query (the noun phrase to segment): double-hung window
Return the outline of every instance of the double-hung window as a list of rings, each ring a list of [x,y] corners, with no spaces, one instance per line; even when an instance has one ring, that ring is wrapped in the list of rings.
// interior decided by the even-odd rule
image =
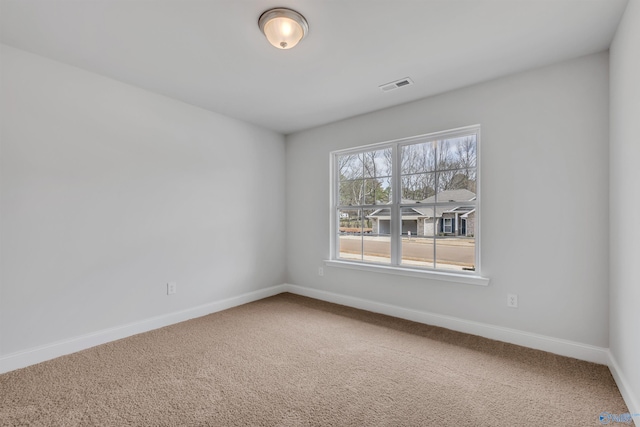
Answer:
[[[332,152],[332,245],[331,252],[332,260],[363,264],[471,275],[479,275],[479,162],[480,126],[472,126],[458,129],[346,150]]]

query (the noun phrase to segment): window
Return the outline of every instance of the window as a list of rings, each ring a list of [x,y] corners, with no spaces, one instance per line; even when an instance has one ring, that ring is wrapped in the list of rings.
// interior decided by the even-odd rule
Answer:
[[[451,234],[452,232],[452,218],[444,218],[444,233],[447,234]]]
[[[479,187],[478,158],[480,138],[480,126],[473,126],[454,130],[383,143],[332,153],[332,260],[391,267],[473,275],[479,275]]]

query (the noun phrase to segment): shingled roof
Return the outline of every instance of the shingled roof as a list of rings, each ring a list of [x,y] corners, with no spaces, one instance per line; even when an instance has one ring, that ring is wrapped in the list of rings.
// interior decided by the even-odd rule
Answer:
[[[452,211],[461,208],[457,206],[414,206],[402,208],[412,210],[409,212],[405,211],[402,216],[405,217],[423,217],[428,218],[441,217],[443,213]],[[438,193],[438,202],[461,202],[474,201],[476,198],[476,194],[466,189],[455,189],[453,190],[446,190]],[[375,211],[367,216],[381,219],[389,219],[390,215],[390,208],[382,208]],[[432,196],[416,203],[435,203],[437,196]],[[415,201],[407,199],[402,199],[401,204],[411,204]],[[467,213],[475,208],[469,206],[469,209],[463,212]]]
[[[455,189],[453,190],[448,190],[442,191],[437,194],[437,202],[458,202],[471,201],[476,199],[476,194],[466,189]],[[436,194],[423,200],[419,203],[436,203]]]

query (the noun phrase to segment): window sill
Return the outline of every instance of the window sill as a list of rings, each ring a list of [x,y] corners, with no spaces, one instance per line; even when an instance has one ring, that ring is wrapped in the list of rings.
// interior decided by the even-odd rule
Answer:
[[[353,269],[381,273],[415,277],[443,281],[482,286],[488,286],[490,279],[481,276],[461,274],[431,271],[401,267],[382,265],[367,264],[363,263],[337,260],[324,260],[326,266]]]

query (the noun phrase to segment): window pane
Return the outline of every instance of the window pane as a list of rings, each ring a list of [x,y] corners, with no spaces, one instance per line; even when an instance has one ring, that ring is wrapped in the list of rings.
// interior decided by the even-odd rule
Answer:
[[[438,170],[454,169],[458,167],[456,162],[455,149],[455,145],[454,140],[441,140],[437,142],[436,164]]]
[[[339,254],[339,258],[345,259],[358,260],[362,259],[362,231],[361,209],[339,209],[338,214],[339,230],[338,234]]]
[[[475,169],[463,169],[461,170],[451,170],[437,173],[438,191],[437,198],[437,202],[463,202],[476,200],[476,174]]]
[[[368,215],[368,217],[371,221],[372,235],[390,235],[390,208],[383,208],[381,209],[372,210]]]
[[[409,266],[434,267],[434,243],[433,235],[434,219],[428,216],[433,210],[406,207],[401,209],[402,217],[402,226],[401,249],[402,253],[401,264]]]
[[[368,209],[370,210],[364,210],[364,225],[363,230],[365,231],[363,235],[363,260],[371,262],[390,264],[391,260],[391,246],[389,220],[381,219],[385,215],[380,215],[381,210]],[[386,209],[388,218],[389,209]]]
[[[364,152],[363,154],[364,176],[368,178],[381,177],[390,177],[392,174],[392,149],[389,148],[379,150]]]
[[[466,189],[475,193],[476,191],[476,169],[459,169],[457,170],[453,170],[442,174],[448,177],[447,189]]]
[[[476,146],[476,135],[469,135],[467,136],[438,141],[438,159],[443,161],[439,165],[439,169],[452,169],[475,168],[477,159]]]
[[[366,179],[364,183],[364,204],[368,205],[379,204],[386,204],[390,202],[391,198],[391,178],[379,178],[377,179]]]
[[[427,173],[425,174],[418,174],[406,175],[401,177],[402,195],[403,203],[409,203],[412,201],[424,201],[430,197],[434,196],[436,187],[435,182],[435,173]]]
[[[362,162],[363,154],[349,154],[347,155],[341,155],[337,157],[338,176],[340,181],[361,178],[363,177],[363,160]]]
[[[434,142],[426,142],[426,143],[407,145],[401,147],[401,175],[427,172],[431,172],[435,170],[435,153]]]
[[[440,236],[436,238],[436,268],[440,269],[460,271],[475,271],[475,238],[462,235],[455,236],[452,235],[448,236]]]
[[[474,204],[462,204],[454,206],[439,206],[435,208],[435,215],[436,219],[435,226],[437,236],[460,236],[473,237],[475,233],[475,224],[476,212]]]
[[[362,204],[363,200],[364,184],[364,180],[353,180],[351,181],[341,181],[339,185],[339,205],[345,206],[346,205],[358,205]]]

